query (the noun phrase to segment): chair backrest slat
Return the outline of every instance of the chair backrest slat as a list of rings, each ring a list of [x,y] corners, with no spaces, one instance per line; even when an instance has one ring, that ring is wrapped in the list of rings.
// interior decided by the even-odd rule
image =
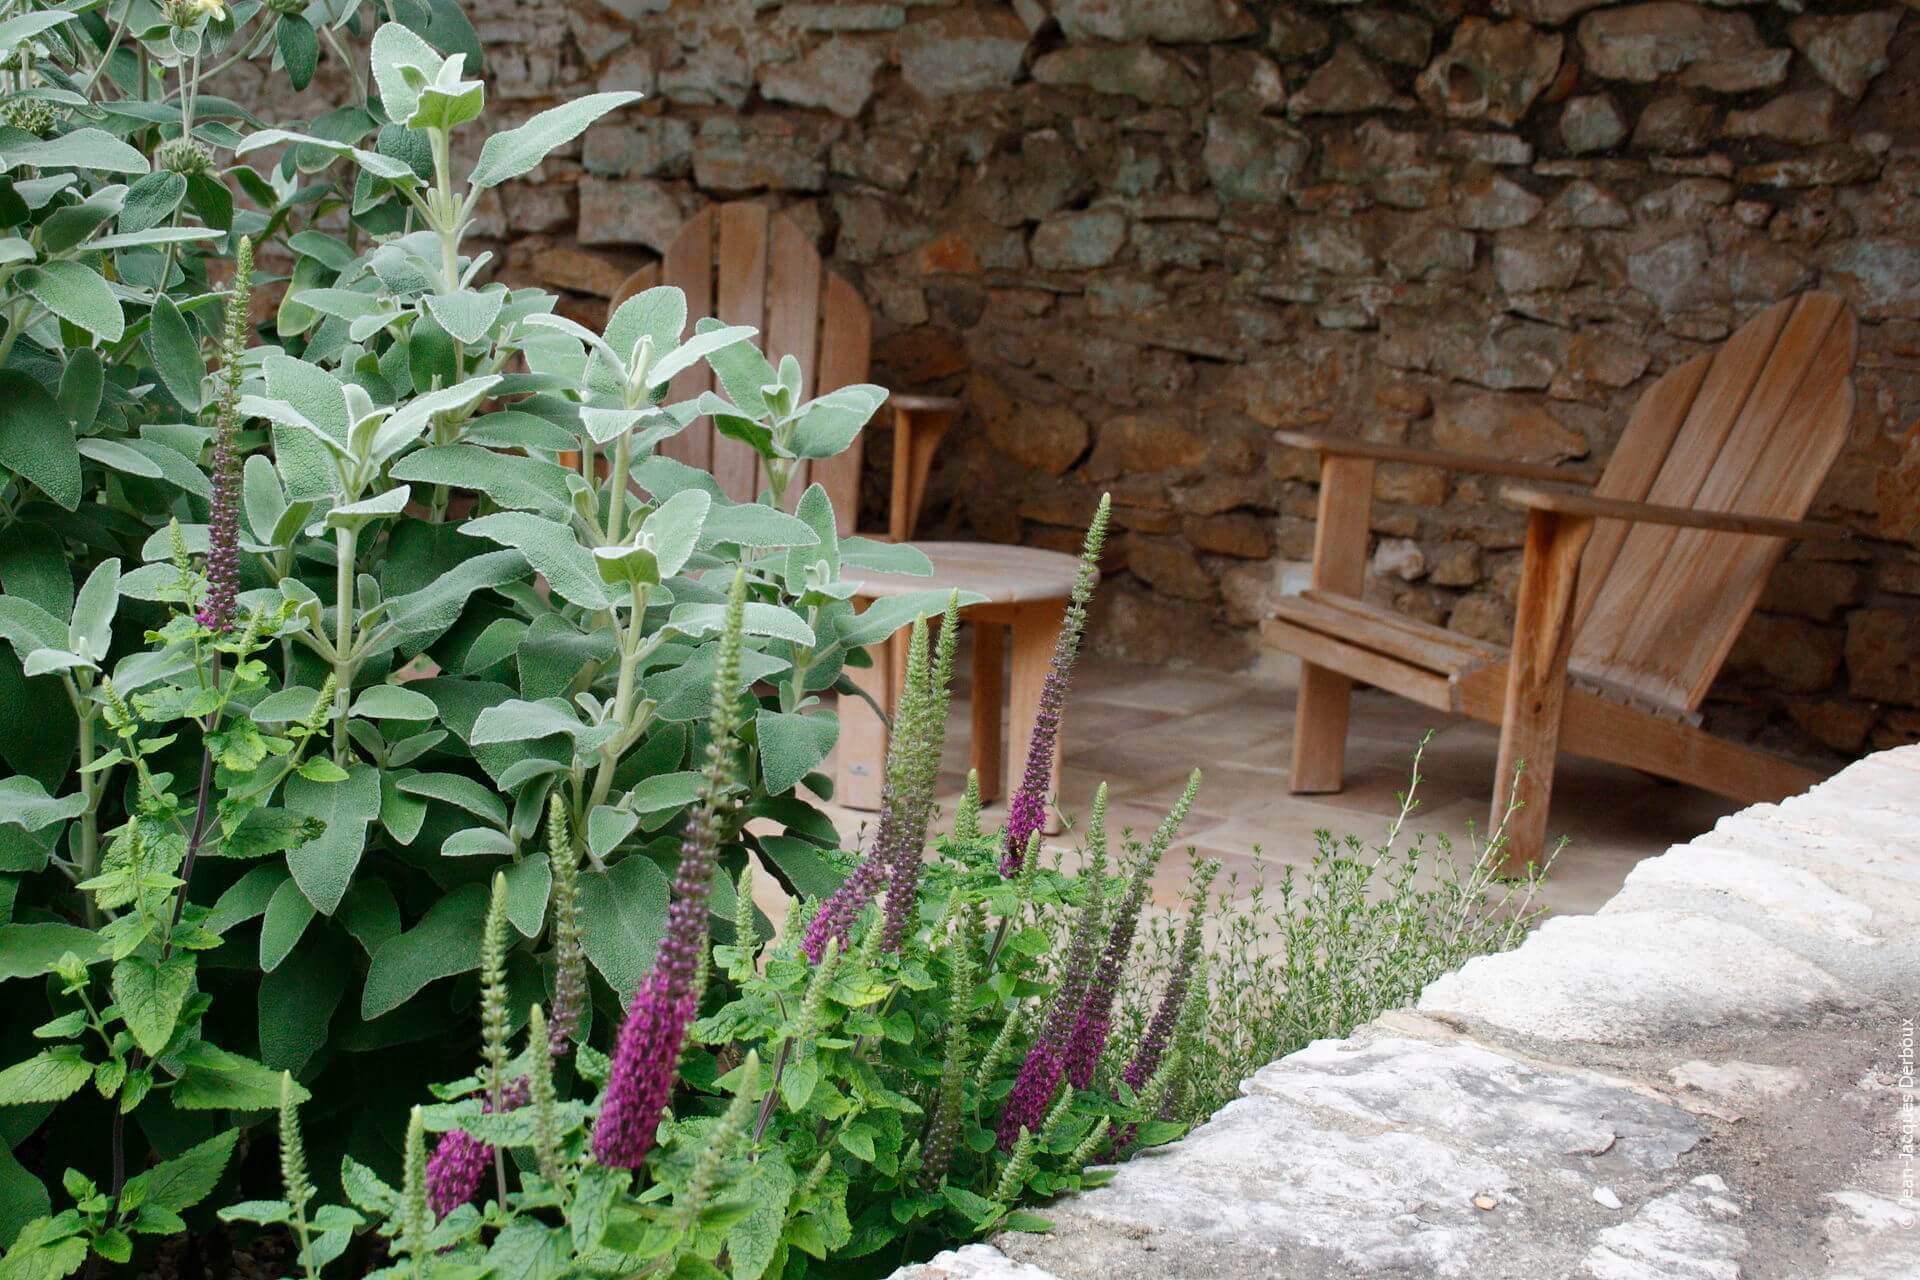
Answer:
[[[760,205],[743,202],[707,207],[682,226],[657,267],[642,268],[624,282],[612,305],[661,282],[685,292],[690,323],[707,316],[760,329],[761,348],[776,369],[784,355],[792,354],[802,367],[804,399],[868,378],[871,335],[870,314],[855,288],[840,275],[826,270],[816,249],[797,223]],[[663,454],[710,471],[730,499],[751,502],[766,488],[767,477],[758,457],[748,445],[717,435],[709,418],[703,418],[662,446]],[[803,465],[787,492],[788,507],[794,506],[810,481],[821,483],[832,499],[842,535],[853,532],[863,449],[858,439],[850,449],[832,460]],[[704,361],[675,376],[668,398],[677,403],[718,387]]]
[[[1704,367],[1690,361],[1656,383],[1632,421],[1597,492],[1664,505],[1798,519],[1805,515],[1846,437],[1852,411],[1853,320],[1841,301],[1817,292],[1770,307],[1737,332]],[[1697,709],[1785,549],[1784,540],[1640,524],[1624,527],[1603,521],[1583,562],[1583,592],[1571,668],[1655,703],[1686,711]]]

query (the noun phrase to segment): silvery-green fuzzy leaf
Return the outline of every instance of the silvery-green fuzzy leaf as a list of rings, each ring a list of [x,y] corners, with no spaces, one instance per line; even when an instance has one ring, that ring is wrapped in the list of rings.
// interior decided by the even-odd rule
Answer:
[[[23,261],[31,261],[38,255],[31,242],[15,236],[0,238],[0,266]]]
[[[405,778],[399,782],[399,789],[406,793],[455,805],[502,828],[506,826],[508,818],[507,808],[498,795],[478,782],[463,775],[446,773],[420,773]]]
[[[911,544],[883,542],[861,537],[850,537],[840,543],[843,566],[882,573],[930,576],[933,572],[932,564],[925,554]]]
[[[215,228],[189,227],[157,227],[141,231],[113,234],[88,241],[84,247],[87,252],[112,252],[131,248],[170,244],[192,243],[219,239],[223,233]]]
[[[434,703],[424,695],[397,685],[382,684],[369,687],[362,691],[351,706],[350,714],[367,718],[409,721],[430,721],[437,718],[438,713]]]
[[[602,804],[593,809],[588,818],[587,833],[588,846],[595,856],[604,860],[638,827],[638,817],[633,813]]]
[[[124,694],[131,694],[162,680],[175,679],[193,669],[193,656],[189,646],[183,644],[166,649],[137,651],[117,662],[113,675],[115,686]]]
[[[593,550],[594,561],[603,580],[612,585],[634,586],[639,585],[655,586],[660,583],[662,576],[656,556],[647,547],[622,544],[609,547],[598,547]]]
[[[74,20],[78,15],[72,12],[52,11],[21,14],[0,22],[0,51],[10,51],[41,33],[61,24]]]
[[[364,851],[368,826],[377,819],[379,808],[379,771],[370,765],[355,763],[344,781],[318,784],[297,773],[284,783],[285,805],[294,812],[319,819],[326,825],[320,835],[287,854],[288,865],[301,890],[320,913],[331,915],[344,896]]]
[[[76,447],[80,456],[122,473],[149,479],[161,479],[164,473],[158,465],[137,450],[117,441],[98,438],[84,438],[77,441]]]
[[[294,881],[288,879],[275,890],[264,913],[260,938],[259,961],[262,971],[271,973],[283,962],[303,935],[316,914],[315,909]]]
[[[454,625],[474,592],[515,582],[527,576],[528,560],[517,550],[503,550],[470,557],[420,590],[394,598],[389,603],[389,621],[399,634],[408,636],[435,635]]]
[[[145,175],[132,184],[122,207],[119,222],[122,232],[136,232],[160,225],[170,217],[186,197],[188,186],[185,176],[164,171]]]
[[[17,287],[30,295],[50,312],[92,335],[98,342],[118,342],[124,333],[124,318],[118,297],[104,279],[82,263],[72,260],[58,260],[22,269],[16,277]]]
[[[485,414],[466,423],[459,434],[460,442],[490,448],[558,451],[578,448],[577,432],[571,431],[548,418],[514,407]]]
[[[471,828],[451,834],[442,844],[440,851],[442,857],[512,856],[516,847],[511,837],[502,831],[491,828]]]
[[[534,702],[512,699],[481,711],[468,740],[473,745],[524,741],[564,733],[578,740],[593,728],[581,722],[565,702],[556,698]]]
[[[839,724],[835,717],[823,714],[809,715],[784,713],[763,709],[756,714],[757,734],[763,781],[767,795],[779,795],[791,790],[809,773],[818,768],[837,743]]]
[[[304,720],[314,711],[318,690],[301,686],[292,686],[267,695],[253,707],[250,716],[257,723],[285,723]]]
[[[411,166],[403,161],[344,143],[284,129],[268,129],[249,136],[234,149],[236,158],[271,145],[294,144],[334,156],[350,156],[368,174],[375,178],[406,187],[420,186],[420,179]]]
[[[171,395],[190,413],[197,413],[203,404],[202,387],[205,369],[198,341],[178,307],[170,297],[162,294],[156,298],[151,314],[146,345],[162,381]]]
[[[755,503],[715,506],[708,516],[700,536],[700,547],[705,548],[732,543],[747,548],[810,547],[818,544],[819,537],[808,524],[782,511]]]
[[[0,154],[0,162],[9,168],[26,167],[45,169],[69,167],[115,173],[147,174],[151,167],[146,157],[136,149],[101,129],[85,127],[46,141],[36,140],[6,147]]]
[[[423,39],[402,24],[390,22],[381,25],[374,34],[370,51],[371,69],[388,117],[396,121],[408,121],[418,109],[420,88],[435,82],[444,65],[449,61]]]
[[[521,858],[505,869],[507,892],[506,903],[508,920],[522,936],[530,939],[539,934],[544,926],[552,882],[551,866],[545,852],[535,852]]]
[[[326,517],[326,527],[340,529],[358,529],[373,521],[401,514],[410,498],[410,486],[402,484],[388,491],[360,501],[331,508]]]
[[[649,409],[601,408],[582,406],[579,414],[581,423],[587,433],[596,443],[604,446],[611,443],[635,426],[643,419],[654,415],[656,411]]]
[[[550,330],[576,340],[591,350],[612,369],[623,383],[627,375],[625,363],[599,334],[565,317],[551,314],[536,314],[525,318],[522,322],[523,327]]]
[[[702,329],[680,346],[657,358],[647,370],[646,383],[649,387],[663,386],[680,372],[700,360],[747,341],[756,335],[758,330],[751,326],[719,326]]]
[[[490,188],[529,172],[550,153],[579,135],[604,114],[640,99],[643,94],[622,91],[587,95],[533,116],[524,126],[489,136],[469,180],[476,189]]]
[[[460,526],[462,533],[491,540],[518,549],[546,580],[553,591],[571,603],[593,609],[608,608],[609,601],[590,552],[579,544],[570,527],[529,514],[508,511],[469,521]]]
[[[458,413],[485,397],[502,381],[498,374],[469,379],[456,385],[415,397],[386,420],[375,434],[371,449],[371,460],[377,463],[384,461],[421,436],[428,428],[434,415],[444,413]]]
[[[468,443],[423,448],[394,463],[390,473],[395,479],[460,487],[480,491],[501,507],[533,511],[556,520],[565,518],[570,510],[566,469],[536,458],[506,456]]]
[[[606,344],[629,360],[642,338],[650,339],[654,352],[665,352],[678,345],[687,322],[687,307],[684,293],[674,286],[655,286],[629,298],[618,307],[605,326]]]
[[[604,872],[583,872],[580,877],[579,894],[582,946],[592,964],[624,1002],[647,973],[664,930],[669,891],[666,876],[651,859],[629,855]]]
[[[400,1007],[431,982],[478,969],[480,961],[480,943],[489,895],[483,885],[466,883],[440,899],[415,928],[384,941],[374,953],[362,993],[360,1017],[370,1020]]]
[[[836,456],[850,446],[878,408],[880,401],[869,398],[862,387],[848,387],[814,400],[802,410],[794,427],[792,449],[796,458],[823,459]]]
[[[19,370],[0,370],[0,402],[8,407],[7,421],[0,431],[0,465],[12,469],[69,512],[78,508],[82,494],[81,469],[73,426],[51,394],[34,378]]]
[[[84,811],[87,803],[85,795],[78,791],[57,798],[51,797],[38,781],[30,777],[17,775],[0,780],[0,825],[19,826],[30,833],[73,818]]]
[[[123,574],[120,586],[122,598],[185,603],[188,594],[180,589],[180,576],[175,566],[165,560],[145,564]],[[120,681],[116,674],[116,685]]]
[[[843,619],[838,630],[837,639],[848,647],[864,647],[885,640],[920,617],[936,617],[945,612],[950,592],[930,590],[880,598],[870,603],[863,612]],[[986,598],[977,592],[959,592],[959,603],[962,608],[984,602]]]
[[[759,602],[749,602],[744,605],[742,626],[744,634],[772,637],[808,647],[816,643],[813,631],[799,615],[781,605]],[[725,605],[717,604],[691,603],[676,605],[672,611],[667,625],[675,631],[693,638],[719,632],[724,626]]]
[[[484,84],[462,79],[464,55],[456,53],[448,57],[431,83],[420,87],[415,108],[403,121],[409,129],[422,130],[435,129],[450,130],[478,118],[484,109]]]
[[[746,343],[734,343],[723,346],[710,354],[708,361],[741,415],[751,420],[764,419],[770,415],[761,388],[778,382],[777,373],[757,347]],[[720,321],[705,317],[695,325],[696,335],[724,328]]]
[[[43,647],[30,653],[23,664],[23,674],[30,678],[77,668],[98,669],[95,660],[70,652]]]
[[[301,290],[296,296],[299,303],[319,313],[350,320],[362,317],[375,316],[390,317],[399,313],[391,302],[375,294],[349,289],[324,287]]]
[[[256,541],[268,545],[276,545],[275,533],[278,522],[287,509],[287,499],[271,460],[261,453],[254,453],[247,458],[243,468],[242,483],[242,498],[249,525]]]
[[[713,505],[711,495],[699,490],[685,490],[668,498],[645,519],[640,528],[641,542],[655,553],[661,578],[670,577],[680,572],[697,546]]]
[[[212,496],[212,485],[205,472],[197,463],[198,450],[192,458],[160,439],[160,428],[149,424],[141,437],[123,441],[126,445],[140,453],[159,468],[166,482],[188,493],[210,500]]]
[[[427,296],[424,301],[427,308],[442,327],[457,340],[470,345],[477,345],[484,341],[499,317],[506,300],[505,289],[494,288],[483,292],[464,290],[455,294],[436,294]]]
[[[118,608],[121,561],[111,557],[95,568],[81,588],[75,600],[73,616],[68,628],[67,648],[96,663],[104,661],[112,643],[112,624]]]

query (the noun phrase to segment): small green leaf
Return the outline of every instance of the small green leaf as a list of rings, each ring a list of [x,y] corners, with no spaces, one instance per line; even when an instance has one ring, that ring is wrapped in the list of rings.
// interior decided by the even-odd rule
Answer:
[[[205,369],[199,345],[180,310],[170,297],[162,293],[155,301],[147,338],[148,351],[167,391],[191,414],[198,412],[203,403],[203,381]]]
[[[430,721],[436,718],[438,713],[434,703],[424,695],[399,685],[381,684],[368,687],[357,698],[351,708],[352,715],[375,719],[414,721]]]
[[[173,1036],[180,1012],[193,988],[197,960],[192,952],[178,950],[164,961],[155,961],[137,953],[119,961],[113,969],[111,985],[121,1015],[137,1044],[150,1056],[158,1057]]]
[[[8,1106],[61,1101],[76,1092],[91,1079],[94,1068],[79,1055],[77,1048],[64,1048],[47,1050],[0,1072],[0,1106]]]
[[[213,1191],[225,1169],[240,1132],[233,1128],[190,1148],[178,1156],[163,1162],[129,1181],[128,1190],[136,1183],[140,1184],[145,1198],[140,1202],[179,1214],[197,1205]]]

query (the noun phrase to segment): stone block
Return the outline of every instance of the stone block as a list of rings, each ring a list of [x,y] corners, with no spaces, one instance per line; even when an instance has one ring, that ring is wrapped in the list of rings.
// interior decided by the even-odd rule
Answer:
[[[1552,84],[1560,68],[1566,41],[1559,35],[1541,31],[1524,21],[1497,23],[1471,16],[1455,27],[1450,45],[1420,76],[1416,90],[1426,108],[1452,119],[1483,119],[1509,127],[1518,125],[1538,97]]]
[[[1582,242],[1561,232],[1547,230],[1504,232],[1496,240],[1494,254],[1495,277],[1501,289],[1510,294],[1518,294],[1565,290],[1572,287],[1579,275],[1584,255]]]
[[[1207,93],[1199,78],[1178,57],[1145,44],[1126,46],[1069,46],[1043,55],[1033,63],[1032,77],[1041,84],[1066,88],[1085,88],[1101,94],[1125,96],[1152,105],[1190,106],[1201,101]]]
[[[1920,643],[1920,611],[1891,608],[1869,608],[1855,611],[1848,618],[1845,647],[1849,691],[1856,697],[1920,708]]]
[[[846,119],[857,118],[873,95],[875,75],[886,60],[885,48],[876,42],[849,37],[834,37],[819,44],[802,58],[765,69],[760,79],[761,92],[767,99],[803,107],[822,108]]]
[[[1062,475],[1085,454],[1091,437],[1087,421],[1067,405],[1039,402],[983,370],[976,370],[968,382],[968,399],[995,449],[1024,466],[1050,476]]]
[[[611,181],[588,177],[580,181],[578,237],[583,245],[639,245],[663,254],[684,221],[685,212],[678,198],[664,183],[649,179]]]
[[[1217,115],[1209,118],[1202,160],[1215,190],[1227,200],[1264,204],[1282,204],[1311,155],[1313,143],[1304,135],[1279,121],[1262,119],[1232,120]]]
[[[1876,76],[1888,68],[1887,50],[1902,17],[1896,8],[1854,14],[1827,16],[1809,13],[1793,20],[1788,27],[1789,37],[1822,79],[1849,98],[1860,99]]]
[[[1256,32],[1258,23],[1241,0],[1060,0],[1053,8],[1064,32],[1074,41],[1098,40],[1114,42],[1151,41],[1167,44],[1181,44],[1236,40]]]
[[[1445,450],[1531,462],[1554,463],[1586,456],[1589,447],[1585,436],[1561,422],[1548,406],[1530,397],[1482,394],[1448,396],[1437,403],[1432,427],[1434,446]]]
[[[995,89],[1010,85],[1019,73],[1029,38],[1027,29],[1015,14],[1005,9],[953,9],[912,21],[898,36],[898,46],[902,76],[908,86],[925,98],[940,98]]]
[[[1579,21],[1578,40],[1586,71],[1601,78],[1646,83],[1674,76],[1679,85],[1732,93],[1772,87],[1784,82],[1792,50],[1768,48],[1751,18],[1745,13],[1719,11],[1682,0],[1656,0],[1587,14]]]
[[[1571,98],[1562,110],[1559,128],[1561,138],[1570,151],[1581,154],[1607,150],[1618,144],[1627,135],[1627,125],[1616,102],[1610,94],[1600,93]]]
[[[1115,208],[1102,207],[1053,216],[1043,221],[1033,234],[1029,248],[1034,265],[1044,270],[1087,270],[1111,263],[1127,240],[1127,219],[1123,212]]]
[[[1381,71],[1354,45],[1340,44],[1328,61],[1318,68],[1288,100],[1287,111],[1292,118],[1359,113],[1380,110],[1412,110],[1414,101],[1399,94]]]

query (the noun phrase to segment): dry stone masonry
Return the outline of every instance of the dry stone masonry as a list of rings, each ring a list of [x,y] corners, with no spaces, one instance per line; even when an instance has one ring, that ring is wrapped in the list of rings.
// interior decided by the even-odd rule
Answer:
[[[562,289],[589,320],[626,272],[660,252],[688,214],[715,199],[761,198],[794,216],[875,306],[880,377],[896,388],[961,392],[972,407],[937,469],[928,530],[1066,547],[1103,488],[1115,492],[1117,526],[1095,643],[1137,658],[1239,665],[1254,656],[1251,626],[1310,547],[1314,472],[1307,457],[1272,443],[1274,428],[1303,427],[1557,463],[1604,461],[1641,389],[1781,295],[1815,285],[1844,292],[1863,319],[1856,432],[1815,509],[1863,535],[1853,546],[1801,547],[1771,585],[1708,710],[1713,728],[1847,755],[1920,737],[1920,4],[1912,0],[766,0],[471,0],[489,51],[491,96],[508,118],[593,89],[642,89],[651,96],[489,203],[484,230],[501,239],[508,276]],[[1430,622],[1501,640],[1510,629],[1523,524],[1485,479],[1390,465],[1376,479],[1374,597]]]
[[[1875,754],[1799,798],[1743,810],[1694,841],[1641,864],[1599,914],[1551,920],[1515,952],[1476,960],[1428,987],[1416,1009],[1383,1016],[1349,1039],[1320,1041],[1256,1073],[1238,1098],[1186,1139],[1123,1165],[1110,1186],[1046,1206],[1051,1235],[1010,1235],[905,1269],[895,1280],[1147,1280],[1395,1276],[1519,1280],[1907,1280],[1920,1273],[1920,1202],[1914,1179],[1911,1053],[1920,962],[1920,748]]]

